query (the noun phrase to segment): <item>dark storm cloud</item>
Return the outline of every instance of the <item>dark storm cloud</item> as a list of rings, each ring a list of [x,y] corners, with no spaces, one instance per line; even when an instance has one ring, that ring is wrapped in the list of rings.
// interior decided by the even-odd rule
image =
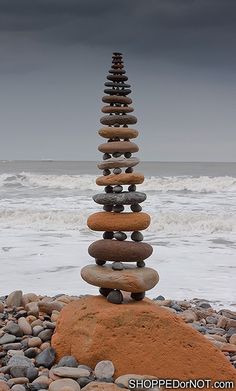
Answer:
[[[31,158],[52,157],[58,159],[94,159],[97,139],[93,136],[99,117],[100,98],[105,70],[109,67],[111,52],[115,50],[124,52],[127,71],[132,85],[135,104],[140,117],[139,126],[145,130],[146,138],[142,140],[145,159],[159,160],[222,160],[235,159],[235,81],[236,0],[121,0],[117,1],[105,0],[0,0],[0,82],[1,86],[0,101],[1,134],[0,158]],[[92,146],[88,151],[84,145]]]
[[[152,47],[156,39],[161,38],[165,40],[161,33],[169,31],[181,34],[189,32],[200,32],[205,29],[204,34],[210,35],[212,31],[218,35],[218,31],[223,34],[228,31],[236,33],[236,2],[232,0],[130,0],[120,0],[117,4],[108,0],[4,0],[0,0],[0,31],[24,31],[30,33],[34,31],[43,31],[50,28],[58,30],[59,36],[50,36],[57,41],[65,42],[73,40],[79,43],[84,40],[88,43],[93,43],[100,38],[120,37],[125,38],[128,44],[131,37],[135,35],[137,42],[141,37],[146,46]],[[152,38],[149,42],[146,38]]]
[[[235,66],[236,8],[236,0],[121,0],[117,3],[105,0],[0,0],[0,31],[18,39],[28,38],[30,41],[57,45],[80,44],[92,47],[104,47],[113,45],[114,49],[127,51],[142,54],[148,53],[153,57],[192,64],[200,62],[204,65],[225,66],[229,68]]]

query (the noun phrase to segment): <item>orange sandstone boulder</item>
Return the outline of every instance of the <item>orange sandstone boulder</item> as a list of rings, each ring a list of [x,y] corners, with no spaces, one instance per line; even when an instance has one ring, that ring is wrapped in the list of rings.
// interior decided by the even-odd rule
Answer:
[[[52,339],[52,346],[56,349],[58,361],[63,355],[74,355],[78,361],[91,367],[95,367],[100,360],[111,360],[116,368],[115,377],[131,373],[155,376],[159,378],[177,379],[184,380],[192,379],[231,380],[236,381],[236,372],[223,354],[200,334],[194,330],[181,319],[147,299],[140,302],[130,302],[117,306],[110,303],[102,296],[89,296],[70,303],[62,309],[57,324],[55,333]]]
[[[148,214],[141,212],[125,212],[121,213],[107,212],[96,212],[88,217],[87,224],[90,229],[97,231],[138,231],[146,229],[150,223],[150,217]]]

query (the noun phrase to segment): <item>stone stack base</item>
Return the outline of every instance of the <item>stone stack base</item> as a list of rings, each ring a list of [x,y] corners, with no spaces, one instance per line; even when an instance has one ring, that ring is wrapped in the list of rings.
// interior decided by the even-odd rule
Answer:
[[[52,345],[56,350],[58,359],[65,355],[74,355],[78,361],[91,367],[95,366],[99,360],[110,360],[114,363],[116,370],[115,377],[130,373],[150,375],[162,378],[187,380],[192,379],[209,379],[213,381],[224,380],[234,380],[236,385],[236,373],[224,355],[201,335],[166,309],[160,307],[150,300],[146,299],[140,302],[128,302],[120,306],[115,306],[107,301],[103,296],[89,296],[72,302],[63,308],[57,323],[56,331],[52,339]]]

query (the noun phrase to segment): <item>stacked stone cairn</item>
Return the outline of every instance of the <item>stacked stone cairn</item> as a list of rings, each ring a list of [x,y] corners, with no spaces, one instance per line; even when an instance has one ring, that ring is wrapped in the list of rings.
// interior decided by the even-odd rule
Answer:
[[[93,198],[95,202],[103,206],[104,211],[92,214],[88,219],[87,223],[89,228],[95,231],[104,231],[102,239],[94,242],[89,246],[88,253],[95,259],[96,265],[86,265],[81,272],[82,278],[90,284],[100,287],[100,293],[106,297],[109,302],[117,304],[122,303],[124,298],[122,291],[130,292],[132,299],[139,301],[145,297],[145,291],[152,289],[157,283],[159,279],[158,273],[154,270],[145,266],[144,260],[150,256],[153,250],[151,245],[143,242],[143,235],[140,231],[146,229],[150,223],[150,216],[142,211],[141,203],[147,198],[145,193],[136,191],[136,185],[144,182],[144,176],[134,171],[134,167],[139,163],[139,159],[131,154],[139,151],[138,146],[129,140],[138,137],[138,131],[128,126],[137,123],[136,117],[130,114],[134,109],[129,106],[133,101],[127,95],[131,94],[130,85],[126,83],[128,79],[123,63],[122,54],[115,52],[112,58],[112,65],[108,76],[104,91],[107,95],[102,98],[103,102],[107,104],[102,108],[102,112],[106,114],[100,121],[104,127],[99,130],[99,135],[108,140],[97,148],[103,154],[103,161],[98,164],[98,168],[103,170],[103,176],[97,178],[96,184],[105,187],[105,193],[96,194]],[[130,233],[130,240],[127,240]]]

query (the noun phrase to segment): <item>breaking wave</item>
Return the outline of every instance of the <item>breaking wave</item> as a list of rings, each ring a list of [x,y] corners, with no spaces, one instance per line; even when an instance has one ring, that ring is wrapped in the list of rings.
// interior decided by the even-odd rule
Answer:
[[[186,192],[207,193],[228,192],[232,192],[236,191],[236,178],[231,176],[217,177],[202,176],[198,177],[186,176],[158,177],[153,176],[151,177],[146,177],[144,184],[138,186],[139,190],[162,192]],[[95,182],[97,176],[91,175],[42,175],[23,172],[19,174],[4,174],[0,175],[0,187],[6,187],[15,188],[19,187],[38,188],[61,189],[66,189],[70,190],[77,189],[81,191],[95,190],[95,192],[98,188]]]
[[[204,233],[207,234],[229,232],[236,232],[236,216],[228,214],[217,214],[189,212],[185,213],[181,212],[162,212],[157,214],[151,213],[151,224],[147,231],[156,235],[163,233],[176,235],[181,234],[191,235]],[[11,209],[0,210],[0,226],[6,228],[13,228],[21,226],[25,228],[30,228],[46,230],[76,230],[82,232],[89,232],[86,223],[87,217],[92,212],[86,209],[77,211],[53,210],[41,210],[25,209],[23,208],[15,210]]]

